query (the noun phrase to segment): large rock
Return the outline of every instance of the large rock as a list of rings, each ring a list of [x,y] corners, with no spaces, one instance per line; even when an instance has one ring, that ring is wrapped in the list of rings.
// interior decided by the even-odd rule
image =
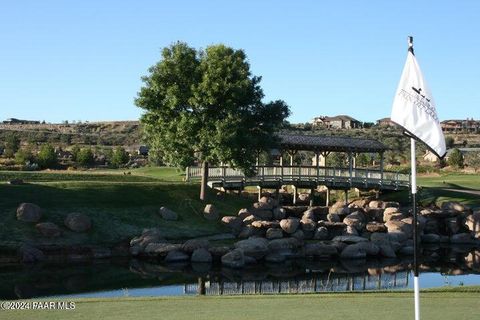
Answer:
[[[308,218],[305,218],[305,215],[300,222],[301,227],[303,231],[314,231],[316,228],[317,223],[313,220]]]
[[[387,232],[387,228],[383,223],[375,222],[370,222],[366,224],[366,230],[373,233],[377,232],[381,232],[382,233]]]
[[[39,206],[32,203],[21,203],[17,209],[16,214],[17,219],[21,221],[28,222],[36,223],[37,222],[41,219],[42,215],[41,209]]]
[[[306,206],[285,206],[282,208],[284,208],[288,217],[294,217],[301,218],[306,210],[308,210],[308,207]]]
[[[281,238],[283,239],[279,239],[271,240],[268,244],[268,249],[271,251],[279,251],[287,249],[296,249],[300,247],[302,243],[295,238]]]
[[[243,222],[241,218],[237,216],[223,216],[221,220],[223,225],[224,225],[230,229],[233,233],[239,233],[241,230],[243,226]]]
[[[92,225],[91,219],[86,215],[81,213],[72,213],[68,214],[64,221],[65,226],[69,229],[75,232],[85,232],[91,229]]]
[[[252,212],[252,214],[260,220],[271,220],[273,216],[273,214],[272,210],[260,209],[254,209],[250,211]]]
[[[470,233],[457,233],[459,234],[455,234],[450,237],[450,242],[456,244],[469,244],[473,242],[473,241],[472,237]]]
[[[246,225],[250,225],[255,221],[260,221],[261,219],[254,215],[250,215],[246,217],[243,220],[243,224]]]
[[[219,219],[219,214],[216,208],[213,204],[207,204],[204,209],[203,214],[204,218],[208,220],[214,221]]]
[[[327,219],[329,222],[338,223],[336,222],[341,222],[342,219],[341,219],[340,215],[339,215],[335,213],[330,213],[327,215]]]
[[[166,240],[164,239],[160,230],[156,228],[149,229],[144,229],[141,235],[132,239],[130,242],[130,253],[135,256],[143,253],[145,247],[150,243],[155,243],[166,242]]]
[[[181,247],[184,252],[188,253],[192,253],[196,250],[201,248],[206,249],[210,248],[210,244],[208,240],[204,239],[189,239],[191,240],[187,240]]]
[[[377,243],[377,244],[379,248],[379,255],[380,255],[386,258],[396,258],[396,254],[395,251],[390,243],[386,242],[388,243]]]
[[[320,243],[307,243],[305,246],[305,255],[308,256],[327,258],[334,255],[337,255],[337,248],[333,245],[324,244]]]
[[[42,222],[44,223],[39,223],[35,225],[35,227],[42,235],[46,237],[53,238],[61,236],[62,233],[60,228],[54,223],[50,222]]]
[[[245,208],[241,209],[240,209],[237,216],[239,217],[239,219],[243,220],[247,217],[251,215],[252,215],[252,214],[249,209]]]
[[[323,226],[316,228],[313,238],[316,240],[327,240],[329,237],[329,233],[328,229],[324,226]]]
[[[191,258],[191,262],[204,263],[209,263],[213,261],[212,256],[210,252],[206,249],[204,248],[200,248],[193,251]]]
[[[271,228],[279,228],[280,226],[279,222],[277,221],[253,221],[251,225],[256,228],[262,228],[266,229]]]
[[[443,202],[441,206],[441,209],[445,211],[450,211],[463,212],[469,209],[469,208],[458,202],[452,201],[446,201],[448,202]]]
[[[383,203],[383,208],[387,209],[388,208],[399,208],[400,206],[401,205],[397,202],[391,201],[387,201]]]
[[[19,248],[18,252],[21,260],[25,263],[30,263],[45,260],[45,256],[43,252],[40,250],[32,246],[28,245],[23,245]]]
[[[370,201],[368,207],[369,205],[369,208],[375,209],[379,208],[383,208],[383,203],[382,201],[374,200],[372,201]]]
[[[161,207],[159,210],[159,213],[162,218],[162,219],[167,220],[174,221],[178,220],[178,214],[175,212],[165,207]]]
[[[268,263],[280,263],[285,261],[286,259],[285,255],[277,254],[279,253],[270,253],[265,256],[265,261]]]
[[[282,229],[274,228],[268,228],[266,232],[266,238],[270,240],[275,239],[279,239],[283,237],[283,234]]]
[[[275,200],[274,199],[269,197],[264,196],[260,198],[259,202],[258,202],[254,204],[254,208],[269,210],[272,210],[276,205],[277,204]]]
[[[437,234],[424,234],[422,235],[421,236],[421,242],[426,243],[439,243],[441,237]]]
[[[286,216],[286,210],[283,208],[278,208],[280,207],[273,209],[273,219],[277,220],[281,220],[285,218]]]
[[[297,240],[302,241],[305,239],[305,233],[301,230],[300,229],[296,230],[294,233],[293,232],[290,236],[297,239]]]
[[[223,256],[232,250],[231,249],[231,248],[227,246],[216,246],[214,247],[210,247],[208,250],[212,256],[212,258],[216,260],[220,260],[222,256]]]
[[[460,229],[459,220],[458,222],[458,217],[449,217],[451,218],[446,218],[444,221],[446,229],[447,234],[452,235],[458,233]]]
[[[243,240],[236,242],[234,246],[238,249],[242,249],[244,255],[253,257],[258,260],[264,257],[268,252],[268,240],[261,238],[248,238],[250,239]]]
[[[367,241],[369,242],[361,242],[356,244],[357,246],[365,251],[367,255],[371,256],[375,256],[379,254],[380,248],[373,242]]]
[[[365,210],[366,215],[370,218],[371,221],[384,222],[383,219],[384,213],[384,209],[378,208],[366,208],[366,212]]]
[[[289,234],[293,234],[297,229],[299,225],[299,219],[293,218],[290,218],[286,219],[282,219],[280,222],[280,226],[282,229],[284,231]]]
[[[365,250],[359,243],[355,243],[347,246],[343,249],[340,255],[340,258],[345,259],[365,259],[367,255],[366,251]]]
[[[391,220],[401,220],[407,217],[406,216],[406,215],[400,212],[396,211],[394,212],[384,213],[383,216],[383,221],[386,222],[390,221]]]
[[[351,235],[345,235],[343,236],[337,236],[332,239],[332,241],[338,242],[353,243],[365,242],[369,240],[363,237]]]
[[[413,232],[413,225],[404,221],[395,220],[391,220],[385,223],[385,225],[389,233],[403,232],[408,236],[406,237],[411,237]]]
[[[480,211],[476,211],[471,215],[467,216],[465,224],[474,237],[478,239],[480,238]]]
[[[165,259],[165,262],[173,263],[178,262],[184,262],[189,260],[190,258],[190,256],[183,252],[179,250],[170,250],[166,255],[164,261]]]
[[[224,266],[232,268],[243,268],[245,264],[245,259],[244,254],[242,249],[235,249],[222,256],[221,261]]]
[[[364,228],[367,220],[365,215],[360,211],[356,211],[348,215],[343,219],[343,223],[344,223],[348,226],[350,226],[360,231]]]
[[[161,242],[162,243],[150,243],[145,247],[144,252],[145,254],[153,256],[165,257],[171,251],[180,251],[181,249],[181,245],[179,244],[173,244]]]

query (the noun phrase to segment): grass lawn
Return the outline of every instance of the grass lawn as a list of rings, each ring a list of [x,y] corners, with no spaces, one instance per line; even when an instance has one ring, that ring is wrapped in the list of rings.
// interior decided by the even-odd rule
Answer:
[[[74,319],[136,319],[189,320],[234,319],[238,320],[247,319],[272,319],[279,320],[286,319],[359,320],[366,319],[370,320],[379,319],[397,320],[413,319],[413,292],[376,292],[374,293],[347,293],[333,294],[236,296],[182,297],[163,297],[100,299],[75,299],[76,305],[75,310],[57,310],[53,311],[39,310],[28,310],[0,311],[0,316],[6,319]],[[480,319],[480,306],[478,302],[480,291],[478,287],[470,289],[466,287],[440,291],[427,291],[421,293],[421,315],[422,319],[440,320],[445,319],[465,320]]]
[[[124,175],[121,170],[74,172],[0,172],[0,246],[6,248],[14,248],[24,241],[47,244],[53,243],[65,245],[74,244],[92,244],[107,245],[114,244],[138,234],[145,228],[159,227],[169,239],[181,239],[214,234],[229,231],[219,223],[213,223],[203,218],[202,211],[205,204],[198,200],[199,185],[182,182],[180,172],[171,168],[143,168],[131,171],[131,175]],[[32,225],[16,220],[15,212],[18,205],[23,202],[33,202],[43,209],[42,221],[50,221],[62,226],[65,216],[71,212],[82,212],[89,215],[93,222],[93,229],[85,234],[70,232],[64,229],[64,236],[54,240],[41,237]],[[251,205],[251,201],[245,198],[229,195],[219,198],[211,191],[208,202],[216,206],[221,214],[228,215],[236,214],[240,208]],[[166,221],[160,218],[158,210],[161,206],[165,206],[177,212],[181,218],[177,221]],[[20,178],[28,183],[24,185],[9,185],[4,182],[13,178]]]

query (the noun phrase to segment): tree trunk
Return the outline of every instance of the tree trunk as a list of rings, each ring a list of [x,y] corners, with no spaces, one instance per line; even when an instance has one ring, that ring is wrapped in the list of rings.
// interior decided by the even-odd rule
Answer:
[[[208,178],[208,168],[209,166],[207,161],[204,161],[202,164],[202,177],[201,181],[200,200],[204,201],[205,199],[206,201],[206,194]]]

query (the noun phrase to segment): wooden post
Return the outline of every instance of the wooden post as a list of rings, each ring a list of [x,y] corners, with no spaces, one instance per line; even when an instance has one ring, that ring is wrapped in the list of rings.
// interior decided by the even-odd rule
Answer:
[[[200,189],[200,200],[204,201],[205,199],[206,201],[206,192],[208,180],[208,174],[209,166],[207,161],[203,161],[202,168],[201,191]]]
[[[309,206],[312,207],[314,206],[314,202],[315,190],[314,188],[311,188],[310,193],[310,199]]]
[[[330,191],[328,187],[326,187],[326,202],[325,206],[329,207],[327,206],[329,206]]]
[[[350,152],[348,153],[349,169],[349,174],[350,182],[351,184],[353,173],[353,161],[352,152]]]
[[[199,277],[198,280],[198,295],[204,295],[206,294],[206,290],[205,281],[202,277]]]
[[[295,205],[297,202],[297,187],[293,185],[292,187],[293,189],[293,204]]]
[[[185,181],[188,182],[189,182],[190,172],[190,167],[186,167],[186,172]]]
[[[344,192],[345,192],[345,206],[349,205],[348,204],[348,191],[350,191],[346,189]]]
[[[262,196],[262,188],[261,186],[257,186],[258,192],[258,201],[259,203]]]
[[[380,167],[381,181],[383,181],[384,169],[384,154],[382,151],[380,154]]]

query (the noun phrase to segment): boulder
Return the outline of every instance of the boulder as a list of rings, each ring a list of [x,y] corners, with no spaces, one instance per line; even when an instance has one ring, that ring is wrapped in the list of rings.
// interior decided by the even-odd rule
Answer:
[[[279,239],[283,237],[283,234],[282,229],[276,228],[268,228],[266,232],[266,238],[270,240],[273,239]]]
[[[305,218],[305,214],[304,217],[300,221],[300,225],[303,231],[314,231],[316,228],[317,223],[313,220],[308,218]]]
[[[364,250],[368,256],[375,256],[379,254],[380,249],[378,245],[377,245],[373,242],[367,241],[369,242],[360,242],[356,244],[359,248]]]
[[[446,229],[447,234],[451,235],[455,234],[459,232],[460,228],[459,222],[457,217],[449,217],[451,218],[446,218],[444,221]]]
[[[354,208],[364,208],[368,206],[368,204],[370,201],[371,200],[367,199],[361,198],[363,199],[359,199],[352,201],[349,205],[349,207]]]
[[[397,257],[394,249],[390,243],[386,242],[387,243],[377,243],[377,244],[379,248],[379,255],[380,255],[386,258],[395,258]]]
[[[313,238],[317,240],[327,240],[329,237],[329,233],[327,228],[323,226],[319,227],[315,230],[315,232]]]
[[[243,221],[237,216],[223,216],[221,220],[222,224],[229,228],[232,232],[237,233],[239,233],[241,230],[243,226]]]
[[[459,234],[455,234],[450,237],[450,243],[459,244],[469,244],[473,242],[472,235],[469,233],[457,233]]]
[[[252,212],[252,214],[260,220],[270,220],[273,218],[273,214],[272,210],[258,209],[254,209],[250,211]]]
[[[184,252],[188,253],[192,253],[196,250],[201,248],[206,249],[210,248],[210,244],[208,240],[204,239],[189,239],[191,240],[187,240],[181,247]]]
[[[203,215],[205,219],[212,221],[220,219],[219,218],[219,214],[216,208],[213,204],[207,204],[204,209],[203,211]]]
[[[54,223],[50,222],[42,222],[44,223],[39,223],[35,225],[35,227],[42,235],[46,237],[53,238],[61,236],[62,233],[60,228]]]
[[[289,234],[291,234],[295,232],[300,224],[299,219],[293,218],[290,218],[286,219],[282,219],[280,222],[280,226],[282,229],[284,231]]]
[[[203,248],[199,248],[194,251],[193,252],[191,258],[191,262],[204,263],[209,263],[213,261],[212,256],[210,252],[207,249]]]
[[[384,209],[366,208],[365,212],[366,216],[368,216],[371,221],[383,222]]]
[[[370,241],[378,243],[386,243],[390,242],[390,239],[389,234],[385,233],[384,233],[375,232],[370,235]]]
[[[330,222],[341,222],[341,218],[338,214],[334,213],[329,213],[327,216],[327,220]]]
[[[400,212],[398,207],[388,207],[384,209],[383,213],[384,215],[387,214],[395,213]]]
[[[343,223],[356,229],[359,231],[363,229],[365,227],[366,221],[367,220],[365,216],[362,212],[358,211],[356,211],[348,215],[343,219]]]
[[[271,228],[279,228],[280,226],[279,222],[277,221],[255,221],[253,222],[252,222],[251,226],[257,228],[262,228],[266,229]]]
[[[280,263],[285,261],[286,259],[287,258],[283,255],[276,253],[270,253],[265,256],[265,261],[271,263]]]
[[[245,264],[245,259],[244,254],[242,249],[235,249],[231,251],[222,256],[221,261],[224,266],[231,268],[243,268]]]
[[[340,258],[345,259],[365,259],[367,255],[365,249],[358,243],[354,243],[356,244],[351,244],[346,246],[342,251],[340,255]]]
[[[30,263],[45,260],[45,256],[43,252],[40,250],[32,246],[24,244],[19,249],[18,253],[22,262],[26,263]]]
[[[291,237],[295,238],[300,241],[304,240],[305,238],[305,233],[301,230],[300,229],[296,230],[293,234],[292,232]]]
[[[370,222],[366,224],[366,230],[373,233],[377,232],[381,232],[382,233],[387,232],[387,228],[383,223],[375,222]]]
[[[86,215],[81,213],[72,213],[68,214],[64,221],[65,226],[69,229],[75,232],[85,232],[91,229],[92,225],[91,219]]]
[[[163,238],[160,230],[156,228],[152,228],[150,229],[144,229],[141,235],[132,239],[130,242],[130,253],[135,256],[143,252],[145,247],[150,243],[155,243],[166,242]]]
[[[386,221],[385,225],[387,228],[388,233],[404,232],[407,236],[407,237],[411,237],[413,233],[413,225],[404,221],[395,220],[391,220],[387,222]]]
[[[384,212],[383,217],[383,222],[387,222],[391,220],[401,220],[407,217],[406,216],[406,215],[398,211],[391,211],[387,213]]]
[[[17,219],[21,221],[35,223],[39,221],[41,219],[42,215],[41,209],[38,205],[31,203],[21,203],[17,209],[16,214]]]
[[[329,213],[329,207],[325,206],[312,206],[314,207],[310,207],[303,213],[303,217],[306,217],[315,221],[322,220],[326,220]]]
[[[258,221],[262,220],[254,215],[251,215],[247,216],[247,217],[243,219],[243,224],[246,225],[251,225],[254,221]]]
[[[277,220],[281,220],[285,218],[286,216],[286,210],[284,208],[280,208],[278,207],[273,210],[273,219]]]
[[[448,202],[443,202],[441,205],[441,209],[444,211],[450,211],[463,212],[469,209],[469,208],[462,204],[458,202],[452,201],[446,201]]]
[[[248,209],[244,208],[242,209],[240,209],[237,215],[239,218],[239,219],[243,220],[247,217],[253,214]]]
[[[175,221],[178,220],[178,214],[175,212],[165,207],[161,207],[159,210],[159,213],[163,220]]]
[[[212,256],[212,258],[217,260],[221,259],[221,257],[229,252],[230,252],[231,248],[227,246],[217,246],[213,247],[210,247],[208,250]]]
[[[179,250],[172,250],[167,253],[164,260],[166,262],[172,263],[179,262],[184,262],[189,260],[190,258],[190,256],[183,252]]]
[[[469,230],[475,238],[480,239],[480,211],[476,211],[471,215],[467,216],[466,219],[465,224]]]
[[[399,251],[400,254],[403,255],[413,255],[414,253],[414,247],[412,246],[403,246]]]
[[[374,209],[384,208],[383,207],[383,202],[381,201],[375,200],[373,200],[369,202],[368,207]]]
[[[332,241],[350,243],[354,243],[365,242],[369,240],[367,239],[359,236],[349,235],[345,235],[343,236],[337,236],[332,239]]]
[[[181,245],[179,244],[173,244],[162,242],[160,243],[150,243],[145,247],[144,252],[145,254],[153,256],[165,257],[170,251],[180,251],[181,249]]]
[[[234,244],[235,248],[242,249],[244,255],[253,257],[258,260],[264,257],[268,252],[268,240],[261,238],[251,238],[239,241]]]
[[[268,249],[271,251],[279,251],[287,249],[296,249],[300,247],[301,246],[301,242],[300,242],[295,238],[281,238],[283,239],[279,239],[271,240],[268,244]]]
[[[347,226],[344,231],[343,235],[348,235],[359,236],[359,234],[356,228],[352,226]]]
[[[258,202],[254,204],[254,208],[256,208],[268,210],[272,210],[277,205],[276,201],[272,198],[264,196],[260,198],[259,202]]]
[[[282,208],[284,208],[286,212],[286,216],[290,217],[294,217],[301,218],[306,210],[308,210],[308,207],[306,206],[285,206]]]
[[[333,245],[324,244],[320,243],[307,243],[305,246],[305,255],[308,256],[327,258],[331,256],[339,254],[338,253],[337,248]]]
[[[387,233],[390,242],[398,242],[400,243],[405,241],[410,238],[411,238],[412,234],[408,234],[404,232],[400,231],[396,231],[398,232],[393,232]]]
[[[440,241],[440,236],[437,234],[425,234],[421,235],[421,242],[426,243],[439,243]]]
[[[383,203],[383,208],[387,209],[388,208],[399,208],[400,206],[401,205],[397,202],[389,201],[387,201]]]

